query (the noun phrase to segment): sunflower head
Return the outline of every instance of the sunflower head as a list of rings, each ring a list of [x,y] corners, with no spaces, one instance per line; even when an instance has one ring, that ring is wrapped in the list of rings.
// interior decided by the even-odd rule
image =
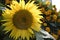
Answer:
[[[31,2],[30,1],[25,4],[25,1],[24,0],[20,0],[20,2],[19,3],[17,1],[12,1],[12,3],[10,4],[10,6],[9,6],[11,8],[11,10],[10,9],[6,8],[6,10],[4,10],[3,14],[2,14],[4,20],[1,21],[6,21],[6,23],[4,23],[2,26],[5,26],[4,31],[6,31],[7,34],[10,31],[12,32],[10,33],[10,37],[13,37],[14,39],[18,39],[19,37],[21,37],[21,39],[25,39],[26,38],[27,40],[29,40],[30,37],[32,38],[33,35],[34,35],[34,31],[36,31],[39,32],[41,28],[40,27],[42,22],[40,21],[41,18],[44,18],[40,14],[42,14],[38,8],[39,7],[34,4],[34,1]],[[12,31],[11,30],[12,30]],[[33,31],[34,30],[34,31]]]

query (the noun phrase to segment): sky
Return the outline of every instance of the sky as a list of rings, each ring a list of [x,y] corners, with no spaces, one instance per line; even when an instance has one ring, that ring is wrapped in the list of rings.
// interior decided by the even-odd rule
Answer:
[[[52,0],[52,5],[56,5],[57,11],[59,11],[60,9],[60,0]]]

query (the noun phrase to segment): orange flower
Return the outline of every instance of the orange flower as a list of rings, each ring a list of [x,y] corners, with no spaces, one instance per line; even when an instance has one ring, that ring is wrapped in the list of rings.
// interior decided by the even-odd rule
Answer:
[[[50,28],[48,27],[47,26],[45,30],[48,32],[50,32]]]
[[[43,12],[45,12],[45,8],[43,6],[41,9],[41,12],[45,13]]]
[[[57,20],[57,15],[53,15],[53,20]]]
[[[60,23],[60,19],[56,19],[58,20],[56,21]]]
[[[51,12],[53,11],[49,10],[45,12],[45,15],[51,15]]]
[[[50,16],[46,16],[46,18],[49,22],[51,19],[51,17]]]
[[[58,35],[60,35],[60,30],[58,30]]]
[[[57,40],[58,39],[58,35],[57,35],[53,33],[52,32],[52,36]]]
[[[9,4],[14,0],[5,0],[5,4]]]
[[[11,0],[5,0],[5,4],[10,4],[11,2]]]

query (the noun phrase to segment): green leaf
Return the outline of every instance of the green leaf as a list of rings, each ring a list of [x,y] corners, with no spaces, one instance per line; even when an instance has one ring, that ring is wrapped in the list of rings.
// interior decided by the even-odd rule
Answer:
[[[14,40],[12,39],[8,37],[10,36],[6,35],[3,40]]]
[[[0,2],[0,7],[4,7],[5,6],[1,3]]]
[[[42,2],[42,0],[37,0],[38,2]]]

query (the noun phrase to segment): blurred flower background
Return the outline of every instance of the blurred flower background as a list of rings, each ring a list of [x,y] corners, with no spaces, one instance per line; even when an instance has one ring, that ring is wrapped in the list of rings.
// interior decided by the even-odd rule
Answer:
[[[60,3],[60,1],[59,0],[52,0],[52,5],[56,5],[57,11],[59,11],[60,10],[60,7],[59,7],[60,4],[59,3]],[[58,4],[59,4],[59,5]]]
[[[41,24],[42,26],[41,26],[41,29],[45,30],[41,32],[35,32],[35,35],[34,38],[30,38],[30,40],[60,40],[60,6],[59,5],[60,5],[60,1],[59,0],[31,0],[31,1],[35,1],[35,3],[34,4],[40,7],[38,9],[40,9],[40,11],[43,13],[40,15],[44,17],[42,19],[40,19],[43,23]],[[3,29],[6,28],[1,26],[3,23],[6,23],[2,21],[1,20],[3,20],[3,17],[2,17],[3,12],[5,10],[5,8],[7,8],[11,10],[11,8],[9,6],[13,0],[0,0],[0,24],[2,24],[0,25],[0,40],[14,40],[14,39],[9,37],[10,34],[11,33],[11,31],[9,33],[5,34],[6,31],[3,31]],[[45,32],[45,31],[48,32],[49,34],[56,39],[48,38],[48,37],[46,37],[46,35],[44,35],[45,33],[42,33]],[[25,0],[26,3],[30,0]],[[19,2],[19,0],[14,0],[15,1]],[[45,36],[45,37],[42,37],[42,35]],[[20,38],[17,39],[17,40],[20,40]],[[47,34],[47,33],[46,34]],[[46,38],[45,37],[46,37]]]

